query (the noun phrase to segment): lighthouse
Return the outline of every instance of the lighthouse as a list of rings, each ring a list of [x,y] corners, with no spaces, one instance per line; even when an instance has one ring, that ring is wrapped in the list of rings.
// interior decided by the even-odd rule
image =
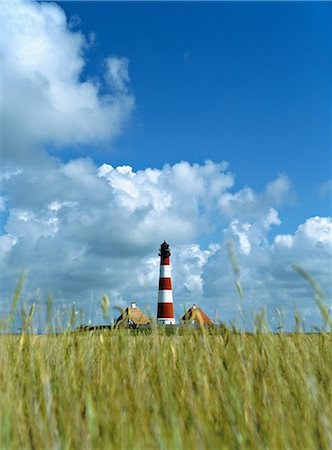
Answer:
[[[171,255],[168,244],[165,240],[161,245],[159,254],[160,258],[160,273],[159,284],[158,301],[157,322],[158,324],[167,325],[175,325],[173,304],[172,285],[171,277],[170,258]]]

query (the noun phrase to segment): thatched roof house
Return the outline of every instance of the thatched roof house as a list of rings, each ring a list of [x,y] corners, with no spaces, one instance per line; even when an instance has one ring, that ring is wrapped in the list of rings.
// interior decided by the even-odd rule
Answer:
[[[150,320],[138,306],[137,308],[136,302],[131,302],[131,306],[127,307],[120,316],[116,319],[115,326],[117,327],[121,326],[126,327],[133,327],[150,324]]]
[[[203,325],[212,325],[212,322],[210,318],[204,313],[202,309],[198,307],[194,304],[182,317],[179,321],[183,324],[187,323]]]

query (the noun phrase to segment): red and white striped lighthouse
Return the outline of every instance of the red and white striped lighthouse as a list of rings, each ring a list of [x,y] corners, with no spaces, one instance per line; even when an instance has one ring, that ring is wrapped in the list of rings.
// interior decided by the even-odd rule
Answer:
[[[171,277],[170,258],[171,252],[170,254],[169,245],[164,241],[161,245],[159,254],[160,258],[160,273],[159,284],[158,301],[157,322],[158,324],[171,325],[175,324],[173,304],[172,285]]]

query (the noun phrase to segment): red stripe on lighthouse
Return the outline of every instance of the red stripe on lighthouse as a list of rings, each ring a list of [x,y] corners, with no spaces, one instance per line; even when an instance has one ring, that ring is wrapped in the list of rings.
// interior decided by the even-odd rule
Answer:
[[[160,278],[159,283],[159,290],[172,290],[172,285],[171,278]]]
[[[158,319],[163,318],[163,319],[167,318],[174,317],[173,303],[159,303],[158,306]]]

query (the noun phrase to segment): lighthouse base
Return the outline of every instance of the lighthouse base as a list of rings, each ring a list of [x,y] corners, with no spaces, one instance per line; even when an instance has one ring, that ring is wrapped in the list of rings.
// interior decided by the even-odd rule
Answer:
[[[173,318],[157,318],[157,324],[160,325],[175,325],[175,319]]]

